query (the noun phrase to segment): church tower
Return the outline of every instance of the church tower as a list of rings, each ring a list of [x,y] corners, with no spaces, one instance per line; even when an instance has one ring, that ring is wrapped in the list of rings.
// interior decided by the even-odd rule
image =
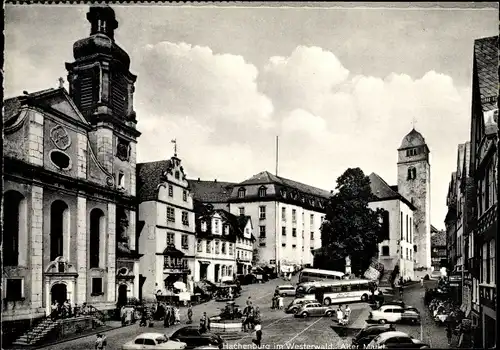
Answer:
[[[398,150],[398,192],[407,199],[417,208],[414,214],[414,255],[416,262],[414,267],[419,267],[430,268],[431,264],[430,199],[430,167],[429,156],[430,152],[422,135],[413,128],[403,139],[401,145]]]

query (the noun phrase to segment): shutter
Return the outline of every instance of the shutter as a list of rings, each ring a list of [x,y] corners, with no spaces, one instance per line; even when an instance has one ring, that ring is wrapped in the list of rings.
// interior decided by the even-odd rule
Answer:
[[[99,90],[98,87],[99,85],[97,68],[91,68],[86,70],[79,73],[78,75],[76,100],[79,108],[82,113],[86,116],[91,115],[97,103]]]
[[[125,117],[127,109],[128,101],[128,85],[124,75],[118,72],[114,72],[112,76],[111,95],[112,98],[111,103],[114,115],[121,118]]]

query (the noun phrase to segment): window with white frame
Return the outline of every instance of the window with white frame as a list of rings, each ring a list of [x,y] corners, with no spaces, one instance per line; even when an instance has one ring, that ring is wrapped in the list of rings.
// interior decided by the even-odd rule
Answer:
[[[167,207],[167,221],[170,222],[175,222],[175,209],[171,207]]]
[[[229,243],[229,249],[228,249],[229,251],[229,255],[234,255],[234,251],[233,244],[231,243]]]
[[[313,241],[314,239],[314,232],[310,232],[310,240]]]
[[[284,225],[282,228],[282,236],[286,236],[286,228]]]
[[[266,206],[259,206],[259,219],[266,219]]]
[[[246,190],[244,188],[240,188],[238,191],[238,198],[244,198],[246,194]]]
[[[216,219],[214,221],[214,233],[219,233],[220,231],[219,227],[220,225],[220,220]]]
[[[297,232],[296,228],[292,228],[292,237],[296,237],[297,236]]]
[[[212,251],[212,242],[211,240],[207,240],[206,243],[206,253],[211,253]]]
[[[222,254],[226,254],[226,242],[222,242],[222,246],[221,250]]]
[[[181,237],[181,245],[183,249],[188,249],[189,246],[188,241],[188,236],[187,234],[183,234]]]
[[[173,197],[173,186],[169,184],[168,187],[168,195],[169,197]]]
[[[264,187],[260,187],[259,190],[259,197],[265,197],[266,195],[267,189]]]
[[[310,228],[313,229],[314,225],[314,214],[310,214]]]
[[[482,272],[481,276],[482,278],[481,282],[483,283],[487,283],[487,281],[489,278],[489,268],[488,253],[489,247],[488,243],[484,243],[482,247]]]
[[[240,259],[240,254],[241,254],[240,250],[237,250],[237,259]]]
[[[207,223],[204,221],[202,221],[201,224],[201,230],[202,232],[206,232],[207,230]]]
[[[175,245],[175,233],[169,232],[167,234],[167,245]]]
[[[495,252],[496,250],[495,243],[496,243],[495,239],[492,239],[489,243],[489,254],[490,274],[489,283],[492,284],[496,284],[496,274],[495,276],[496,270],[496,256]]]
[[[203,250],[202,244],[202,240],[198,239],[197,242],[197,252],[202,252]]]
[[[102,278],[98,277],[100,278],[92,278],[91,289],[91,295],[94,296],[105,294],[103,292],[103,283]]]
[[[185,201],[187,201],[187,191],[185,190],[183,190],[183,201],[187,202]]]
[[[182,224],[185,226],[189,226],[189,222],[188,213],[187,211],[183,211],[182,214]]]
[[[292,209],[292,223],[296,223],[297,219],[296,218],[296,209]]]
[[[215,242],[215,254],[220,254],[220,243],[217,239]]]
[[[266,226],[262,225],[260,227],[259,225],[260,237],[261,238],[265,238],[266,236]]]
[[[241,215],[245,215],[245,208],[243,207],[239,207],[239,214]]]

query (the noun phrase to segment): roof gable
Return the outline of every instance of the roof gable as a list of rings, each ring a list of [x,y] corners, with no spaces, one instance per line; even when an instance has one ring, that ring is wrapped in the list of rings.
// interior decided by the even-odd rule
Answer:
[[[152,200],[156,200],[158,195],[158,187],[161,182],[162,175],[170,165],[170,160],[163,160],[159,161],[144,163],[137,163],[137,196],[140,202],[148,201]]]
[[[205,181],[189,179],[188,181],[191,188],[192,193],[195,200],[205,203],[222,203],[227,202],[231,195],[235,183],[228,182],[210,181]]]
[[[390,186],[377,174],[372,172],[369,176],[370,182],[370,187],[373,195],[379,200],[387,200],[396,199],[400,200],[410,207],[410,209],[415,210],[415,206],[398,192],[392,189],[394,186]]]
[[[474,60],[478,82],[481,101],[483,112],[497,108],[498,86],[498,36],[476,39],[474,45]]]

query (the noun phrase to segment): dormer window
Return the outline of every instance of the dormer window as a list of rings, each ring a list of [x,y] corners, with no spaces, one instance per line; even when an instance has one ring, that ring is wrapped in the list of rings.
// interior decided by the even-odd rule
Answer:
[[[202,221],[201,224],[201,230],[202,232],[206,232],[207,230],[207,223],[204,221]]]
[[[215,219],[217,220],[214,220],[214,233],[218,233],[220,232],[219,230],[219,226],[220,224],[219,220]]]
[[[174,174],[175,178],[175,179],[179,180],[180,178],[180,172],[179,171],[175,171],[175,176]]]
[[[259,197],[265,197],[266,195],[267,190],[266,187],[263,186],[259,188]]]
[[[286,198],[286,190],[282,189],[281,191],[280,189],[280,193],[283,198]]]
[[[229,235],[229,225],[224,225],[224,233],[225,235]]]
[[[244,188],[240,188],[238,191],[238,198],[244,198],[246,194],[246,190]]]

